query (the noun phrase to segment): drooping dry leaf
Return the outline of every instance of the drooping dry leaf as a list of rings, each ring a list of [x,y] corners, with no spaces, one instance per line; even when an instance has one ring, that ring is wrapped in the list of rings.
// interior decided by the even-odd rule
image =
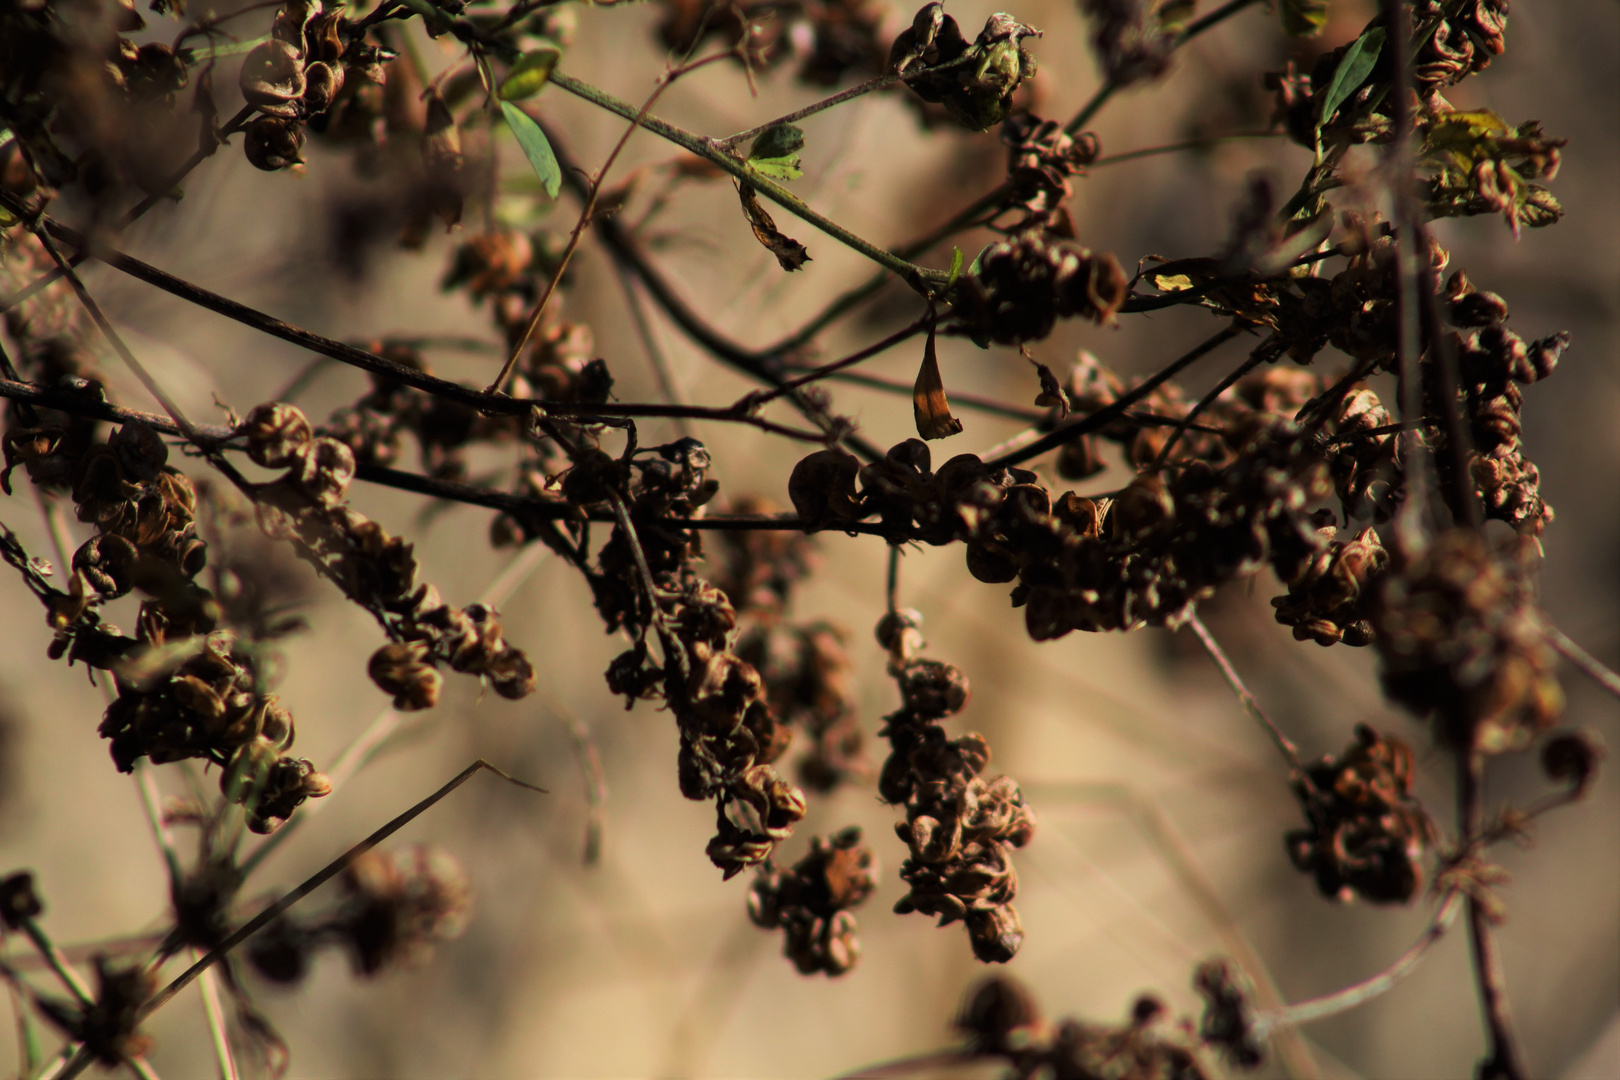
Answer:
[[[913,400],[915,421],[918,433],[925,440],[941,439],[963,431],[962,422],[951,414],[938,366],[934,329],[930,327],[925,346],[923,361],[914,386]]]
[[[742,183],[738,188],[743,208],[753,231],[760,243],[773,253],[784,270],[791,271],[801,269],[804,263],[811,260],[804,245],[780,232],[776,227],[773,219],[760,204],[753,187]]]
[[[1059,419],[1066,419],[1070,410],[1070,403],[1066,393],[1054,374],[1048,366],[1035,360],[1026,352],[1026,356],[1037,369],[1041,387],[1041,391],[1034,402],[1036,406],[1059,409]]]

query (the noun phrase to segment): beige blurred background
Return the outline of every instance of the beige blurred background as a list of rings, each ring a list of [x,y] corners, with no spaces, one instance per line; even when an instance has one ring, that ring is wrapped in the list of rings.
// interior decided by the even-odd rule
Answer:
[[[250,984],[292,1048],[291,1075],[331,1077],[820,1077],[950,1043],[949,1018],[981,975],[960,929],[891,914],[903,848],[870,787],[818,800],[783,856],[796,860],[810,835],[860,823],[883,860],[883,886],[860,912],[863,961],[843,979],[801,978],[744,915],[747,876],[725,883],[703,854],[713,810],[678,794],[673,721],[645,704],[627,713],[600,676],[622,642],[603,633],[578,575],[549,559],[504,607],[508,633],[537,663],[539,692],[513,704],[455,677],[417,736],[336,792],[249,884],[249,898],[288,888],[480,756],[551,791],[534,796],[480,776],[400,835],[443,845],[461,861],[479,893],[471,928],[420,966],[358,981],[334,952],[296,992]],[[1143,990],[1195,1015],[1190,973],[1234,929],[1253,942],[1288,1001],[1312,997],[1369,976],[1393,960],[1427,924],[1429,905],[1390,910],[1327,903],[1287,861],[1280,836],[1300,819],[1275,754],[1186,631],[1029,641],[1002,588],[974,582],[955,548],[907,552],[901,601],[924,612],[930,654],[965,668],[974,696],[951,730],[981,730],[1040,815],[1036,840],[1017,857],[1026,945],[1009,967],[1052,1013],[1115,1023]],[[1545,536],[1544,602],[1552,620],[1609,665],[1620,665],[1620,332],[1620,211],[1620,5],[1522,3],[1514,7],[1507,54],[1454,98],[1572,138],[1554,188],[1569,217],[1516,243],[1498,219],[1443,223],[1438,231],[1478,286],[1503,293],[1525,338],[1569,328],[1575,339],[1553,378],[1527,393],[1524,438],[1558,518]],[[344,221],[388,211],[341,155],[313,144],[304,176],[261,174],[228,149],[192,176],[183,206],[155,211],[132,231],[126,249],[170,271],[324,334],[350,339],[391,332],[491,335],[486,314],[436,289],[454,235],[436,234],[422,254],[398,254],[384,234],[357,260]],[[165,880],[130,778],[117,774],[95,729],[104,702],[80,670],[47,663],[38,607],[12,572],[0,576],[0,870],[32,868],[48,906],[45,925],[64,944],[152,931],[164,925]],[[1620,788],[1607,770],[1584,803],[1545,818],[1530,848],[1502,847],[1510,921],[1500,933],[1512,1006],[1532,1073],[1589,1080],[1620,1075]],[[886,245],[922,233],[1000,177],[1005,155],[995,135],[923,134],[897,96],[881,96],[811,119],[800,195],[858,233]],[[728,185],[684,189],[660,225],[669,238],[656,257],[697,309],[746,343],[772,342],[868,270],[861,260],[783,213],[777,222],[808,245],[813,262],[790,277],[749,237]],[[1207,618],[1264,704],[1311,756],[1341,749],[1358,720],[1397,732],[1421,749],[1421,795],[1444,816],[1452,798],[1447,759],[1379,698],[1371,652],[1299,644],[1269,617],[1270,575],[1224,594]],[[1121,257],[1200,255],[1220,245],[1248,174],[1269,168],[1290,191],[1308,155],[1276,140],[1102,167],[1077,184],[1072,206],[1083,241]],[[1484,1043],[1460,924],[1393,993],[1305,1031],[1324,1076],[1468,1077]],[[242,412],[286,383],[309,357],[97,266],[85,278],[140,355],[194,416],[208,416],[213,393]],[[1258,77],[1290,56],[1273,17],[1254,9],[1192,44],[1164,83],[1119,95],[1095,123],[1105,154],[1263,124],[1269,111]],[[315,629],[286,643],[281,694],[299,720],[298,752],[329,764],[387,703],[363,675],[380,635],[367,615],[319,587],[305,612]],[[878,539],[828,536],[792,614],[847,625],[868,737],[897,702],[870,631],[882,608],[884,548]],[[427,514],[419,497],[359,485],[353,503],[416,542],[424,573],[453,604],[472,602],[513,557],[487,548],[488,513],[465,506]],[[1083,346],[1126,375],[1149,372],[1216,328],[1205,312],[1174,310],[1105,328],[1067,324],[1033,351],[1061,374]],[[701,132],[724,136],[814,99],[783,70],[760,81],[756,100],[737,70],[714,66],[670,89],[657,112]],[[583,10],[565,68],[635,101],[660,69],[649,7]],[[656,400],[657,386],[606,258],[587,242],[564,311],[592,326],[625,401]],[[1073,5],[1034,0],[1012,13],[1040,28],[1038,95],[1045,115],[1067,118],[1098,81]],[[732,425],[701,426],[726,497],[761,495],[786,503],[785,476],[802,448]],[[940,345],[946,386],[1029,404],[1038,386],[1017,354],[953,340]],[[154,1070],[167,1079],[213,1074],[200,1002],[190,990],[152,1020]],[[603,863],[581,866],[587,804],[564,716],[590,726],[609,784]],[[654,329],[689,400],[727,403],[751,387],[661,323]],[[595,169],[623,127],[552,88],[539,105],[582,163]],[[906,399],[838,385],[835,405],[884,447],[913,433]],[[1157,814],[1171,826],[1232,921],[1218,926],[1140,822]],[[1620,748],[1620,710],[1580,675],[1567,671],[1568,716]],[[891,297],[827,337],[827,359],[916,317],[910,298]],[[1492,763],[1488,802],[1527,801],[1547,788],[1531,756]],[[965,411],[966,430],[934,454],[983,451],[1018,431],[1018,423]],[[302,400],[313,418],[361,394],[359,373],[327,371]],[[0,510],[36,554],[49,551],[37,503],[24,485]],[[483,385],[491,359],[434,353],[437,373]],[[1371,6],[1336,2],[1326,45],[1356,34]],[[909,345],[872,362],[870,371],[910,380],[919,352]],[[672,157],[671,148],[638,134],[619,169]],[[155,407],[107,358],[105,370],[127,405]],[[970,34],[994,8],[978,1],[949,7]],[[1237,357],[1222,353],[1187,381],[1201,392]],[[10,1022],[0,1026],[0,1068],[17,1059]],[[565,201],[550,225],[565,231],[577,209]],[[430,66],[452,57],[421,38]],[[1080,490],[1116,487],[1115,469]],[[671,431],[649,423],[644,444]]]

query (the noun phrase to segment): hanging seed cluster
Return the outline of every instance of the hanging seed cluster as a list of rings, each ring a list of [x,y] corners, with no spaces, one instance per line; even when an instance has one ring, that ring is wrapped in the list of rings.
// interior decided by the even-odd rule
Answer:
[[[858,923],[850,910],[862,904],[876,887],[878,870],[877,857],[861,841],[860,829],[853,826],[829,838],[813,837],[809,852],[789,870],[778,870],[768,863],[762,867],[749,891],[748,914],[757,927],[784,930],[784,954],[801,974],[843,975],[859,961]]]
[[[1294,778],[1294,793],[1304,809],[1308,828],[1288,834],[1284,842],[1297,869],[1313,875],[1322,896],[1344,900],[1358,896],[1376,903],[1407,903],[1418,893],[1423,883],[1423,861],[1437,835],[1434,825],[1412,792],[1413,754],[1403,742],[1363,724],[1357,726],[1354,743],[1340,755],[1326,755]]]
[[[1005,963],[1014,957],[1024,939],[1023,927],[1013,903],[1019,886],[1010,851],[1025,846],[1034,835],[1035,821],[1015,781],[1004,776],[988,782],[980,775],[991,757],[988,742],[975,732],[950,740],[940,724],[966,706],[969,688],[966,677],[954,666],[915,655],[922,646],[918,613],[906,610],[885,616],[878,626],[878,640],[890,653],[889,671],[901,691],[902,708],[887,717],[881,732],[892,748],[879,777],[879,794],[888,804],[905,806],[907,819],[895,828],[911,852],[899,871],[911,891],[894,906],[899,914],[917,912],[938,917],[940,926],[963,921],[975,956],[983,962]]]
[[[299,983],[306,977],[316,954],[327,947],[341,947],[348,955],[355,974],[370,977],[394,966],[418,964],[430,953],[433,943],[459,937],[471,915],[473,895],[470,883],[456,860],[440,848],[418,845],[387,853],[373,850],[359,857],[338,879],[342,898],[325,913],[305,918],[283,915],[250,940],[246,954],[256,973],[275,983]]]

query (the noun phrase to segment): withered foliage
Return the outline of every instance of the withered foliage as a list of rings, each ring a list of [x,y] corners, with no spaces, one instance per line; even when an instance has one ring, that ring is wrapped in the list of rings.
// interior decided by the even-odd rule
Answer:
[[[801,974],[844,975],[860,958],[854,910],[879,888],[880,849],[845,827],[784,856],[813,799],[853,786],[901,810],[898,911],[962,923],[978,960],[1005,964],[1024,942],[1012,852],[1033,842],[1036,821],[1016,780],[990,775],[987,739],[946,729],[968,708],[968,674],[922,653],[922,614],[898,604],[903,549],[960,545],[969,577],[1006,588],[1032,640],[1192,624],[1252,710],[1261,710],[1197,617],[1198,605],[1231,586],[1260,589],[1299,642],[1373,648],[1385,697],[1425,722],[1458,771],[1458,814],[1449,824],[1425,807],[1409,746],[1364,723],[1344,750],[1308,763],[1268,717],[1305,823],[1282,836],[1286,856],[1325,898],[1405,905],[1432,882],[1445,913],[1466,902],[1491,1046],[1483,1075],[1523,1077],[1487,936],[1505,912],[1485,849],[1587,791],[1604,754],[1588,733],[1553,730],[1564,707],[1554,656],[1569,647],[1538,607],[1534,582],[1553,515],[1523,440],[1523,399],[1573,345],[1565,331],[1520,336],[1504,298],[1475,284],[1428,227],[1438,218],[1499,217],[1515,237],[1564,215],[1551,190],[1567,139],[1443,96],[1506,50],[1507,0],[1398,0],[1308,63],[1265,75],[1276,133],[1312,152],[1295,191],[1252,177],[1217,249],[1122,259],[1086,243],[1068,206],[1103,151],[1087,123],[1120,89],[1167,76],[1182,44],[1250,7],[1175,0],[1082,0],[1102,87],[1066,124],[1037,113],[1039,29],[998,11],[971,40],[937,1],[904,18],[871,0],[658,0],[654,36],[672,54],[661,88],[718,60],[840,93],[728,139],[689,132],[594,88],[565,64],[576,18],[560,4],[384,3],[369,9],[293,0],[218,16],[155,0],[150,21],[127,0],[30,0],[0,9],[0,396],[6,397],[0,489],[35,488],[59,550],[53,563],[0,526],[0,553],[44,609],[46,657],[84,666],[109,692],[100,727],[118,771],[190,761],[218,768],[220,796],[147,807],[160,831],[196,827],[195,855],[169,850],[171,913],[151,964],[96,962],[93,990],[58,958],[29,872],[0,878],[0,923],[33,942],[71,997],[39,992],[4,968],[13,990],[70,1042],[74,1062],[141,1068],[162,965],[189,950],[210,950],[247,1038],[277,1072],[287,1046],[251,1002],[234,945],[265,981],[298,984],[321,949],[340,946],[367,977],[459,934],[473,908],[470,880],[447,854],[423,848],[353,856],[324,908],[308,914],[244,901],[244,885],[271,844],[241,855],[239,832],[275,833],[334,781],[293,751],[295,720],[274,691],[310,585],[287,572],[295,556],[379,626],[366,674],[399,712],[437,706],[447,667],[514,701],[540,690],[536,666],[489,603],[449,604],[422,575],[412,542],[349,505],[357,479],[493,509],[492,547],[544,544],[585,581],[603,628],[623,643],[604,674],[610,694],[659,704],[679,734],[670,787],[714,809],[708,857],[726,880],[753,869],[746,910]],[[117,253],[117,235],[232,139],[253,167],[272,172],[335,168],[341,148],[405,250],[421,249],[435,222],[458,232],[440,287],[489,314],[488,344],[509,360],[488,388],[437,376],[432,340],[388,333],[349,344],[300,330]],[[913,325],[874,349],[798,377],[825,328],[872,293],[858,288],[781,346],[752,350],[728,340],[658,267],[648,226],[682,183],[734,179],[742,221],[786,272],[811,261],[765,203],[876,262],[912,289]],[[1278,1001],[1257,1010],[1245,970],[1217,957],[1192,972],[1203,1015],[1172,1024],[1157,998],[1139,998],[1124,1023],[1045,1022],[1027,991],[1001,977],[974,990],[957,1023],[969,1057],[1060,1080],[1158,1080],[1261,1065],[1270,1032],[1297,1019]],[[73,267],[91,256],[277,337],[366,370],[368,386],[320,422],[289,401],[246,402],[221,425],[199,426],[179,412],[107,322]],[[872,92],[898,94],[938,140],[999,129],[1006,178],[921,245],[888,247],[856,236],[783,187],[820,148],[794,123]],[[635,304],[643,294],[703,350],[767,387],[727,407],[624,400],[590,325],[561,314],[580,242],[600,244]],[[887,612],[876,629],[900,703],[877,727],[859,716],[849,631],[794,614],[794,593],[816,570],[820,532],[880,535],[893,556]],[[1010,450],[935,456],[927,444],[965,431],[947,396],[938,343],[957,337],[1034,363],[1046,416]],[[1174,306],[1203,308],[1221,328],[1156,375],[1129,383],[1088,352],[1060,373],[1028,352],[1070,318],[1098,324]],[[926,333],[912,411],[920,438],[874,448],[817,381],[899,341]],[[755,496],[718,497],[724,466],[696,436],[643,445],[651,422],[741,423],[810,443],[785,482],[792,516]],[[685,156],[606,187],[567,153],[586,136],[548,103],[568,92],[677,145]],[[1556,794],[1487,819],[1480,790],[1488,757],[1537,748]],[[137,413],[110,399],[94,358],[100,333],[168,414]],[[1175,381],[1185,367],[1237,339],[1248,351],[1201,400]],[[1311,36],[1328,25],[1324,0],[1278,0],[1282,31]],[[909,259],[974,228],[981,246],[938,270]],[[538,184],[490,174],[509,133]],[[412,47],[413,21],[457,59],[435,74]],[[215,86],[234,75],[244,106],[222,121]],[[1126,476],[1112,491],[1075,490],[1118,459]],[[805,429],[765,417],[778,399],[802,413]],[[543,214],[565,187],[583,215]],[[865,757],[870,734],[888,743],[880,768]]]

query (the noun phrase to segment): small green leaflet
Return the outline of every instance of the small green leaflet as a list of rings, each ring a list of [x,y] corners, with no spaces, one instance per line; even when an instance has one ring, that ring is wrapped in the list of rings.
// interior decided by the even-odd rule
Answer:
[[[799,153],[805,142],[802,130],[792,125],[780,124],[767,129],[756,138],[750,152],[747,165],[750,170],[764,176],[781,180],[794,180],[802,176]]]
[[[949,275],[946,285],[947,288],[954,285],[959,278],[963,265],[964,257],[960,248],[953,246],[953,252]]]
[[[556,43],[541,37],[536,47],[526,53],[511,68],[499,87],[497,96],[503,101],[520,101],[532,97],[540,91],[549,79],[561,56],[561,49]]]
[[[536,122],[522,109],[508,101],[502,100],[500,105],[506,121],[549,197],[555,199],[559,193],[562,178],[560,168],[549,142]]]
[[[1324,97],[1318,126],[1328,123],[1343,103],[1371,74],[1385,41],[1386,32],[1384,27],[1376,27],[1369,30],[1354,42],[1341,59]]]

